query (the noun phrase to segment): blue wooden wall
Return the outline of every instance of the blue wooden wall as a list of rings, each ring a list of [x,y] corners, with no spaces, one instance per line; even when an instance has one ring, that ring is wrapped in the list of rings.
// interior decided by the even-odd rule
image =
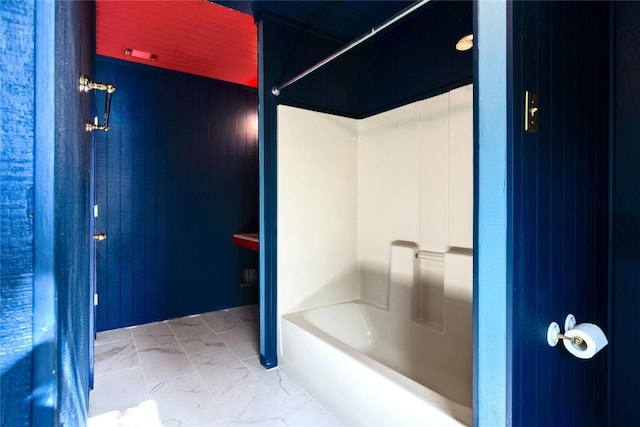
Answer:
[[[33,190],[34,134],[32,123],[35,106],[32,87],[35,69],[35,6],[33,2],[13,1],[1,1],[0,6],[0,36],[3,41],[2,54],[0,58],[0,208],[0,280],[2,296],[0,302],[1,375],[0,426],[29,426],[31,419],[31,374],[33,339],[32,335],[33,297],[33,225],[29,215],[30,210],[29,195]]]
[[[97,135],[97,171],[96,192],[99,211],[95,231],[107,233],[108,238],[97,247],[97,282],[99,298],[96,323],[98,331],[257,302],[257,287],[240,288],[241,268],[257,268],[257,254],[231,245],[233,233],[257,231],[258,195],[257,98],[255,89],[230,84],[195,76],[97,56],[97,80],[115,84],[117,91],[113,94],[110,121],[111,131]]]
[[[454,49],[456,42],[463,36],[472,33],[473,11],[471,2],[465,1],[435,2],[428,4],[404,19],[399,24],[384,31],[355,51],[360,61],[358,88],[358,117],[366,117],[407,103],[443,93],[472,82],[472,51],[460,52]]]
[[[472,51],[459,52],[454,49],[456,43],[461,36],[472,33],[472,3],[467,1],[453,2],[435,2],[425,6],[334,61],[288,87],[275,99],[277,103],[356,118],[363,118],[418,100],[433,96],[470,83],[472,79]],[[264,12],[258,19],[265,24],[266,30],[261,39],[265,53],[265,89],[270,96],[269,90],[274,86],[282,83],[343,47],[352,40],[339,40],[318,33]]]
[[[89,98],[80,96],[77,86],[79,72],[90,73],[93,26],[93,2],[14,2],[0,2],[3,47],[2,64],[0,144],[2,148],[0,189],[2,212],[1,242],[2,252],[2,368],[1,425],[7,426],[52,425],[85,425],[88,402],[89,313],[88,262],[88,139],[83,127],[83,114],[90,106]]]
[[[607,349],[588,360],[580,360],[570,355],[561,344],[551,349],[545,340],[547,325],[553,320],[563,325],[566,314],[573,313],[579,322],[597,323],[607,334],[608,252],[608,218],[609,24],[609,7],[607,3],[587,2],[513,2],[513,139],[509,154],[510,170],[511,237],[513,246],[511,299],[512,303],[510,337],[512,344],[511,410],[512,424],[520,426],[601,426],[607,423]],[[537,93],[539,104],[539,129],[537,134],[523,133],[522,122],[525,89]]]
[[[638,283],[640,276],[640,162],[640,141],[638,130],[640,119],[640,54],[638,47],[640,40],[640,2],[615,2],[613,6],[614,14],[614,37],[615,83],[613,92],[615,110],[613,160],[613,296],[613,328],[611,332],[613,393],[612,398],[612,425],[630,425],[637,417],[637,392],[640,375],[637,355],[640,351],[640,329],[637,317],[640,294]]]
[[[85,131],[84,123],[91,118],[91,94],[81,94],[78,90],[78,78],[81,73],[92,77],[92,66],[94,42],[94,6],[92,2],[56,2],[55,98],[56,108],[55,112],[54,196],[54,268],[57,287],[57,303],[59,359],[58,376],[59,424],[67,426],[86,424],[89,387],[89,346],[93,345],[89,326],[91,291],[89,284],[89,246],[92,240],[89,231],[91,204],[89,197],[90,141],[91,135]]]
[[[450,2],[429,4],[425,9],[378,36],[283,90],[277,98],[271,94],[271,88],[281,84],[343,47],[348,41],[334,39],[265,13],[258,17],[260,125],[260,204],[261,251],[260,255],[261,283],[261,362],[268,367],[277,365],[276,335],[277,251],[277,105],[282,104],[355,118],[361,118],[393,108],[408,102],[426,98],[472,81],[472,51],[461,53],[454,50],[455,43],[461,36],[472,32],[472,2]],[[446,51],[438,51],[438,57],[421,55],[425,51],[432,50],[432,45],[443,38],[448,40]]]
[[[357,98],[354,93],[357,83],[356,65],[353,58],[347,57],[330,65],[307,79],[288,88],[277,98],[272,95],[271,88],[287,80],[313,63],[322,59],[341,47],[341,43],[267,16],[262,16],[258,24],[259,57],[260,141],[260,242],[260,321],[261,325],[260,350],[261,363],[266,367],[277,366],[276,328],[277,324],[277,109],[278,102],[303,108],[309,108],[331,113],[352,116],[357,107]]]

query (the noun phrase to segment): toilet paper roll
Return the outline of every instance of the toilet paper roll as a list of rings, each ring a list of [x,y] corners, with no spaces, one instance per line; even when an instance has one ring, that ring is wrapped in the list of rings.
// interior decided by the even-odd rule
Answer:
[[[584,359],[590,359],[603,348],[608,344],[608,340],[602,330],[597,325],[589,323],[582,323],[577,325],[572,329],[565,332],[564,336],[568,338],[573,338],[578,337],[583,340],[582,344],[576,344],[570,339],[563,340],[564,346],[570,353],[579,358]]]

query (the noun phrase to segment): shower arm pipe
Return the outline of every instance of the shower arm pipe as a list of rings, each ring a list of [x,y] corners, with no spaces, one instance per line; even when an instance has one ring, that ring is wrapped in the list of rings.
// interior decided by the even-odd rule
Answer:
[[[273,86],[271,91],[274,96],[278,96],[283,89],[312,73],[362,43],[393,24],[417,10],[429,2],[431,0],[420,0],[396,14],[378,26],[373,28],[369,31],[341,49],[304,71],[282,84],[277,86]]]

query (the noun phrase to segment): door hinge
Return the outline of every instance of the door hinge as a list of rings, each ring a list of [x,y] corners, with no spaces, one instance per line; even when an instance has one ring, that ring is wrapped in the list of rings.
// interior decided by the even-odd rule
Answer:
[[[94,306],[97,306],[98,304],[98,295],[96,292],[94,295]]]
[[[93,214],[94,218],[98,218],[98,204],[94,204],[93,209]]]

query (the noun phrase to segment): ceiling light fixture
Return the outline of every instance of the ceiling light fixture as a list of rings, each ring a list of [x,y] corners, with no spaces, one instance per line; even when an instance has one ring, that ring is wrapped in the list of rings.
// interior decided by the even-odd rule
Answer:
[[[456,50],[461,51],[466,51],[472,48],[473,46],[473,34],[468,34],[460,39],[456,44]]]
[[[148,60],[155,62],[157,59],[157,55],[155,54],[150,53],[134,49],[128,48],[124,49],[124,51],[125,55]]]

